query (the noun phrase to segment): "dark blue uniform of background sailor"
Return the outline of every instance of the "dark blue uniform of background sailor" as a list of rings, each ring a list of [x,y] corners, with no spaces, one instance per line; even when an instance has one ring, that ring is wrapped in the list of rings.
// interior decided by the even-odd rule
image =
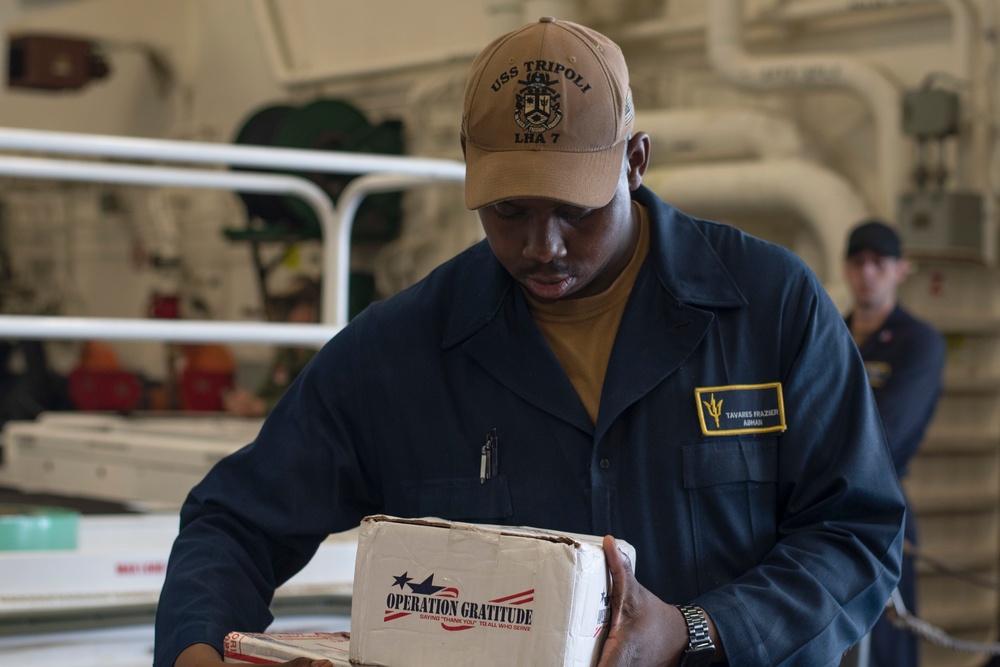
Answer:
[[[858,347],[866,367],[896,471],[900,479],[906,476],[910,460],[918,450],[940,394],[942,370],[945,362],[945,342],[938,332],[897,305],[881,328]],[[872,632],[872,660],[874,665],[918,665],[918,638],[907,630],[894,628],[883,615]],[[916,612],[916,582],[912,556],[904,556],[902,574],[898,587],[909,610]],[[905,525],[905,538],[916,546],[918,537],[915,517],[908,511]]]

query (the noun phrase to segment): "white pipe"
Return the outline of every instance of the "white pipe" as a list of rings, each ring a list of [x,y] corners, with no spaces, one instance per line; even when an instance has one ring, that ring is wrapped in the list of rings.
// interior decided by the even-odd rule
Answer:
[[[708,30],[709,56],[712,65],[731,82],[742,87],[761,90],[844,88],[857,92],[867,102],[875,121],[879,190],[877,209],[882,216],[892,219],[895,213],[895,199],[901,189],[903,144],[901,130],[900,95],[895,85],[873,67],[855,58],[835,55],[751,56],[743,50],[741,34],[741,0],[709,0],[710,13]]]
[[[978,96],[978,91],[984,88],[979,82],[973,81],[974,41],[975,19],[973,10],[968,0],[802,0],[792,3],[785,3],[766,14],[770,20],[800,20],[839,16],[851,13],[855,14],[869,10],[935,4],[943,4],[948,10],[951,21],[951,74],[960,81],[968,84],[967,90],[963,91],[966,102],[965,117],[972,124],[968,142],[972,155],[969,161],[972,165],[982,165],[988,160],[986,151],[989,145],[988,114],[982,110],[984,106]],[[973,166],[971,174],[974,182],[978,170]]]
[[[802,21],[815,19],[834,18],[853,12],[858,13],[874,9],[882,10],[903,9],[951,2],[953,0],[800,0],[793,2],[778,0],[777,6],[765,8],[750,20],[754,24],[760,26],[789,21]],[[698,37],[705,32],[707,20],[702,16],[669,16],[669,12],[664,12],[663,16],[617,27],[609,31],[609,35],[617,41],[652,39],[667,37]],[[893,13],[873,14],[873,22],[884,23],[893,19]],[[780,32],[772,32],[772,36],[780,36]]]
[[[967,84],[960,92],[963,103],[963,119],[971,129],[961,141],[959,151],[966,151],[965,169],[958,172],[959,179],[964,180],[966,186],[985,191],[986,185],[981,166],[988,164],[991,139],[991,121],[989,117],[989,104],[983,96],[993,85],[982,76],[977,76],[973,68],[975,20],[967,0],[944,0],[951,16],[953,75],[960,81]],[[991,218],[984,216],[985,223],[989,228]]]
[[[815,271],[838,307],[846,307],[847,293],[841,273],[842,252],[850,227],[870,215],[868,208],[850,183],[839,175],[814,163],[801,159],[788,158],[701,166],[650,169],[643,177],[643,183],[667,201],[682,210],[712,208],[712,216],[728,210],[735,217],[741,213],[754,212],[792,211],[804,220],[819,239],[823,255],[823,267]]]
[[[952,22],[952,59],[953,75],[967,81],[972,71],[972,35],[974,27],[972,11],[966,0],[801,0],[793,3],[785,3],[767,13],[768,18],[780,20],[800,20],[833,17],[879,9],[886,9],[933,4],[944,4],[950,13]]]
[[[942,0],[798,0],[797,2],[783,3],[767,14],[776,18],[795,20],[828,18],[853,12],[908,7],[936,3]]]
[[[966,0],[943,0],[950,13],[952,22],[952,46],[954,75],[964,81],[969,81],[971,77],[973,68],[973,41],[974,21],[971,8]]]
[[[391,173],[438,177],[451,180],[464,176],[464,164],[454,160],[333,151],[328,151],[234,144],[135,138],[6,128],[0,127],[0,149],[114,158],[122,158],[196,164],[215,164],[266,169],[355,174],[360,173]]]
[[[341,325],[233,322],[188,320],[102,318],[83,318],[79,317],[0,315],[0,338],[52,340],[76,340],[89,339],[112,340],[137,340],[200,343],[208,342],[289,345],[320,347],[341,330]]]
[[[651,158],[654,164],[665,161],[734,159],[800,156],[803,151],[803,142],[795,125],[788,120],[754,110],[730,108],[698,108],[690,109],[636,110],[635,129],[648,132],[652,142]]]
[[[665,15],[659,18],[646,19],[636,23],[627,24],[614,29],[609,29],[607,34],[620,44],[624,42],[632,40],[655,39],[665,37],[671,37],[701,35],[705,29],[705,20],[701,17],[672,17]]]

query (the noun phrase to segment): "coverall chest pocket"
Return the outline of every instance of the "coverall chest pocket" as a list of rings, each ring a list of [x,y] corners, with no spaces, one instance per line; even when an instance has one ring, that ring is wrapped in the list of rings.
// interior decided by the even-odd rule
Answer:
[[[415,516],[430,516],[459,521],[486,523],[503,523],[513,515],[513,509],[506,475],[499,475],[482,483],[478,477],[451,478],[403,481],[402,488],[409,506],[414,508]]]
[[[683,480],[692,520],[692,538],[698,563],[718,563],[719,570],[698,572],[702,587],[715,587],[717,581],[728,580],[740,574],[751,553],[751,562],[759,560],[776,543],[776,492],[778,443],[774,438],[698,442],[683,447]]]

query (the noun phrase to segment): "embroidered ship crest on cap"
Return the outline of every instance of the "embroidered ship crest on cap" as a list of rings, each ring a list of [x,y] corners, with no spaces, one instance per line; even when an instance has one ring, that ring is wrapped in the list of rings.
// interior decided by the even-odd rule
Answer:
[[[517,80],[522,87],[515,96],[516,102],[515,121],[525,132],[536,133],[551,130],[561,122],[562,116],[560,105],[560,95],[553,87],[560,81],[549,78],[545,72],[531,72],[526,80]]]

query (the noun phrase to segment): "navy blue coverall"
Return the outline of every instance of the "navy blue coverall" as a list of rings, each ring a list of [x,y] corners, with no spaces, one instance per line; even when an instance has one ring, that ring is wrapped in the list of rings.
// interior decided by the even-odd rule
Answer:
[[[909,463],[918,450],[935,410],[942,388],[942,375],[945,363],[946,349],[943,337],[929,325],[897,305],[878,331],[869,336],[859,347],[876,401],[896,473],[901,480],[907,475]],[[872,630],[871,659],[873,667],[914,667],[919,664],[919,638],[906,628],[895,628],[884,615]],[[906,554],[903,559],[901,576],[898,587],[907,609],[913,614],[918,614],[915,565],[913,556]],[[912,512],[907,512],[904,535],[913,546],[918,545],[917,524]],[[846,321],[850,325],[850,314]]]
[[[271,413],[254,442],[218,464],[187,498],[157,613],[156,666],[168,667],[183,648],[200,641],[219,647],[227,631],[265,629],[273,590],[305,565],[327,534],[355,527],[365,514],[439,517],[622,537],[636,547],[637,579],[666,602],[702,604],[716,622],[731,665],[831,665],[874,624],[899,576],[904,506],[858,352],[837,310],[806,265],[790,252],[722,224],[693,219],[672,208],[643,187],[632,194],[651,214],[651,249],[633,288],[614,344],[595,425],[533,321],[521,290],[482,242],[441,266],[414,287],[366,309],[318,353]],[[480,446],[495,427],[499,442],[498,476],[480,484]]]

